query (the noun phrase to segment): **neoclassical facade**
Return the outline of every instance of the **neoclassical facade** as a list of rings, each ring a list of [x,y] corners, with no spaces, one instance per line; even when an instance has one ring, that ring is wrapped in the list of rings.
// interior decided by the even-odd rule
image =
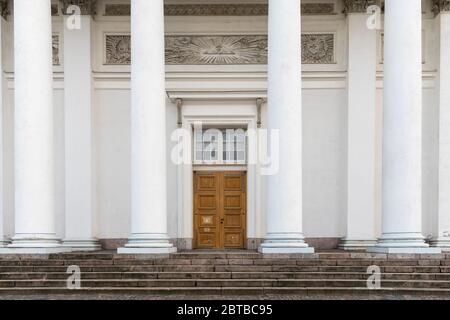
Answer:
[[[0,253],[42,253],[86,250],[117,249],[119,253],[166,253],[189,249],[257,249],[263,253],[310,253],[317,249],[335,248],[393,253],[436,253],[450,248],[450,24],[450,1],[446,0],[238,0],[90,0],[4,0],[0,2],[1,15],[0,166]]]

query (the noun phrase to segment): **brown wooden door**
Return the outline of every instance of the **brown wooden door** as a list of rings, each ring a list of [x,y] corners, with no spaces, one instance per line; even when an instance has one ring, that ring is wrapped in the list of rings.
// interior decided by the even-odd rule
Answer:
[[[246,172],[194,172],[194,248],[227,249],[245,247],[246,198]]]

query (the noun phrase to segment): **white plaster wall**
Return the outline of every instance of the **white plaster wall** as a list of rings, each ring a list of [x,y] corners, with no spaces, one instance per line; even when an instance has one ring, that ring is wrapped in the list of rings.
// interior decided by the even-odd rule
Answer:
[[[167,121],[166,125],[167,149],[167,193],[168,197],[167,201],[168,221],[168,234],[170,238],[177,238],[178,230],[178,167],[171,159],[171,153],[173,149],[177,145],[177,141],[171,141],[171,134],[178,128],[177,121],[177,110],[176,105],[167,99],[166,102],[166,117]]]
[[[424,237],[431,237],[433,230],[433,219],[437,218],[438,204],[438,183],[439,131],[439,111],[434,88],[425,88],[423,91],[423,135],[422,176],[422,181],[423,185],[422,192],[422,228]]]
[[[94,155],[95,171],[97,175],[96,183],[98,226],[98,238],[127,238],[130,228],[130,185],[130,92],[126,90],[96,90],[94,97]]]
[[[346,90],[334,89],[328,90],[303,90],[303,196],[304,232],[306,237],[343,237],[346,203]]]

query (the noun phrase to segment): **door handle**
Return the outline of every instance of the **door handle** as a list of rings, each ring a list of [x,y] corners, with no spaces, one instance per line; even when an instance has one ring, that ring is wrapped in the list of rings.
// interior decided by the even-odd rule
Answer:
[[[225,223],[224,222],[224,218],[221,218],[220,221],[221,224]]]

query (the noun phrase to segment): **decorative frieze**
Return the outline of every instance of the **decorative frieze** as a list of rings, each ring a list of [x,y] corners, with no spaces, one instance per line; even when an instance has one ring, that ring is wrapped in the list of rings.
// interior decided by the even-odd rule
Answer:
[[[382,5],[382,0],[344,0],[344,12],[345,14],[354,13],[366,13],[368,8],[373,5],[378,5],[381,9]]]
[[[441,12],[449,12],[450,10],[450,0],[432,0],[432,12],[436,15],[437,15]]]
[[[330,64],[335,62],[334,59],[335,45],[334,34],[325,34],[322,33],[318,34],[302,34],[302,63],[307,64]]]
[[[267,36],[245,35],[243,36],[170,36],[166,37],[166,64],[173,64],[206,65],[211,64],[215,65],[238,64],[263,64],[267,63]]]
[[[128,4],[106,4],[105,6],[105,10],[104,15],[107,16],[130,16],[131,14],[131,6]]]
[[[335,9],[335,4],[333,3],[302,3],[301,5],[302,15],[332,15],[336,14]]]
[[[54,3],[52,3],[51,6],[51,15],[54,16],[58,16],[59,14],[58,4]]]
[[[8,0],[0,0],[0,15],[5,19],[6,19],[10,12],[9,11],[9,4]]]
[[[200,36],[196,35],[185,35],[183,36],[166,36],[166,47],[165,51],[166,57],[166,63],[170,65],[231,65],[254,64],[267,64],[268,42],[266,35],[204,35]],[[302,34],[302,64],[330,64],[335,63],[335,35],[331,33],[319,33],[309,34]],[[108,34],[105,39],[105,64],[110,65],[129,65],[131,62],[131,40],[130,35],[118,34]]]
[[[265,4],[211,4],[207,5],[195,4],[188,4],[184,5],[177,4],[173,5],[165,5],[165,15],[170,16],[241,16],[266,16],[268,13],[268,6]]]
[[[105,43],[106,47],[105,50],[106,54],[105,63],[111,65],[126,65],[131,64],[131,35],[106,35],[106,39]]]
[[[96,12],[96,6],[97,0],[61,0],[62,7],[61,8],[63,14],[67,14],[68,12],[67,11],[68,7],[74,5],[79,7],[82,15],[90,15],[95,16]]]
[[[165,15],[168,16],[268,16],[268,8],[267,4],[187,4],[183,5],[179,4],[174,4],[172,5],[165,5]],[[301,5],[303,15],[331,15],[335,14],[335,3],[305,3]],[[130,4],[105,4],[104,16],[130,16],[131,12]]]
[[[60,42],[59,35],[57,34],[53,34],[52,37],[52,57],[53,65],[55,66],[59,66],[60,64]]]

